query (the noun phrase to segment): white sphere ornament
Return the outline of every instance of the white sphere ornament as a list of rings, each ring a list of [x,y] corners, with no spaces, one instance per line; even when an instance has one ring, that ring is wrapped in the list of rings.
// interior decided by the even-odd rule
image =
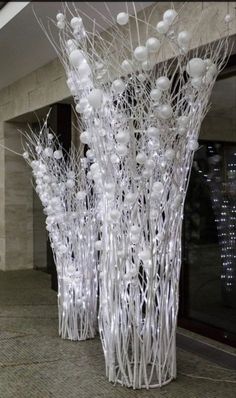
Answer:
[[[78,67],[84,59],[84,55],[83,54],[80,50],[76,49],[74,50],[70,53],[69,58],[70,62],[73,67]]]
[[[76,29],[81,26],[82,20],[80,17],[73,17],[70,22],[70,24],[72,28],[72,29]]]
[[[148,52],[146,47],[142,46],[138,46],[134,51],[134,56],[138,61],[142,61],[146,60],[148,56]]]
[[[110,159],[112,164],[119,164],[120,162],[120,160],[118,156],[117,155],[113,153],[112,155],[111,153]]]
[[[124,60],[121,65],[122,70],[127,73],[131,73],[133,69],[132,62],[129,60]]]
[[[142,62],[142,69],[145,71],[150,71],[152,68],[152,64],[147,60],[146,60]]]
[[[162,193],[164,191],[164,187],[162,183],[159,181],[157,181],[153,183],[152,191],[156,193]]]
[[[189,117],[187,116],[183,116],[185,115],[178,117],[177,122],[178,126],[183,127],[187,127],[189,121]]]
[[[146,47],[148,51],[148,52],[153,53],[157,52],[159,50],[160,46],[161,45],[159,40],[157,38],[151,37],[152,38],[148,38],[146,42]]]
[[[65,18],[64,14],[60,13],[59,12],[56,16],[57,21],[64,21],[65,19]]]
[[[127,24],[129,20],[129,15],[127,13],[123,12],[122,12],[118,14],[116,19],[118,24],[122,26]]]
[[[62,29],[61,30],[65,28],[65,22],[63,21],[58,21],[57,24],[58,29]]]
[[[112,85],[112,89],[115,94],[121,94],[125,89],[125,84],[122,79],[117,79],[113,81]]]
[[[120,131],[116,136],[116,141],[120,144],[126,144],[128,143],[130,138],[129,133],[128,133],[124,131]]]
[[[194,78],[197,77],[201,77],[206,71],[206,65],[202,59],[200,58],[192,58],[187,64],[186,70],[189,75]]]
[[[198,149],[199,145],[197,140],[192,139],[191,141],[190,139],[188,146],[189,144],[189,149],[192,151],[196,151]]]
[[[173,23],[177,16],[178,15],[176,11],[172,9],[169,9],[165,11],[163,15],[163,21],[167,22],[170,26]]]
[[[120,212],[118,210],[114,209],[115,210],[111,210],[110,214],[110,218],[113,222],[117,222],[119,220],[120,216]]]
[[[156,81],[156,85],[160,90],[165,91],[169,89],[171,83],[168,77],[164,76],[159,77]]]
[[[136,159],[137,163],[142,165],[143,164],[144,164],[146,160],[146,156],[144,152],[141,152],[137,154]]]
[[[81,133],[80,136],[80,141],[84,144],[90,144],[91,138],[87,131],[85,131]]]
[[[43,152],[46,157],[52,157],[53,156],[53,152],[52,148],[48,147],[46,147]]]
[[[93,89],[88,96],[88,101],[91,106],[96,109],[100,107],[102,104],[103,95],[102,90],[98,89]]]
[[[218,69],[217,71],[217,67],[216,64],[213,63],[208,67],[207,72],[209,73],[214,77],[217,73]]]
[[[191,81],[191,85],[196,89],[200,89],[202,85],[202,78],[200,77],[194,77],[196,78],[192,78]]]
[[[74,187],[75,183],[74,180],[70,179],[69,178],[66,182],[66,187],[70,189]]]
[[[86,191],[81,191],[83,190],[79,191],[76,193],[76,196],[77,200],[80,200],[78,201],[83,200],[86,198]]]
[[[128,149],[126,145],[124,144],[119,144],[116,146],[116,150],[119,156],[123,156],[127,155],[128,151]]]
[[[26,150],[22,155],[24,159],[29,159],[29,154]]]
[[[232,20],[233,19],[231,15],[229,14],[227,14],[224,19],[225,23],[230,23]]]
[[[151,90],[150,95],[151,99],[155,101],[161,100],[160,99],[162,95],[162,91],[161,90],[157,88],[158,89],[155,89]]]
[[[159,128],[150,126],[147,130],[147,133],[150,138],[156,138],[158,137],[160,133],[160,129]]]
[[[56,160],[60,160],[63,156],[63,154],[61,150],[55,150],[53,155]]]
[[[172,162],[175,156],[175,153],[173,149],[168,149],[166,150],[164,155],[166,160],[171,162],[171,160]]]
[[[184,47],[189,45],[190,42],[192,37],[191,33],[188,31],[182,31],[178,34],[177,41],[180,46],[184,46]]]
[[[91,74],[91,70],[90,67],[85,59],[84,59],[78,67],[78,71],[79,75],[81,78],[85,78],[89,76]]]
[[[137,195],[136,194],[132,192],[128,192],[125,197],[125,200],[128,204],[132,204],[136,199]]]
[[[166,34],[168,32],[169,28],[169,23],[168,25],[167,21],[161,21],[157,24],[156,28],[157,32],[161,34]]]
[[[83,113],[88,105],[89,105],[87,98],[81,98],[79,102],[76,106],[75,108],[77,113]]]
[[[162,119],[166,120],[170,118],[172,116],[173,112],[172,107],[170,105],[166,104],[162,105],[161,105],[158,110],[159,114],[159,117]]]

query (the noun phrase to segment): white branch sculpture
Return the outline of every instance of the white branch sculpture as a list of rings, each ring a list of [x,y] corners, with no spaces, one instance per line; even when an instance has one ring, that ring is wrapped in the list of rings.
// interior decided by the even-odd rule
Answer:
[[[179,13],[172,9],[165,12],[162,20],[154,26],[150,23],[151,17],[140,20],[133,2],[133,16],[126,11],[118,14],[115,22],[106,3],[107,14],[111,15],[111,27],[105,34],[99,33],[102,22],[93,21],[92,32],[85,31],[82,19],[77,10],[65,3],[63,12],[57,15],[57,24],[60,34],[60,44],[58,48],[51,31],[47,35],[55,47],[66,70],[67,82],[76,103],[76,110],[82,117],[80,140],[91,148],[86,154],[92,162],[88,177],[93,179],[99,199],[97,214],[102,223],[100,240],[95,243],[100,252],[99,275],[100,303],[99,312],[99,327],[105,358],[107,378],[111,381],[135,388],[147,388],[165,385],[176,377],[176,322],[178,310],[178,290],[181,261],[181,232],[184,202],[193,155],[198,146],[197,140],[201,123],[206,113],[210,95],[216,78],[222,68],[228,53],[227,38],[190,51],[192,37],[196,37],[205,28],[204,15],[193,25],[191,32],[179,29],[182,9]],[[98,18],[107,23],[108,18],[96,9]],[[232,20],[227,16],[227,24]]]
[[[47,216],[46,223],[58,276],[58,302],[59,324],[59,334],[63,339],[84,340],[95,336],[97,326],[97,254],[95,248],[95,243],[97,230],[95,216],[94,195],[92,195],[92,184],[86,180],[86,165],[73,147],[65,160],[65,155],[56,136],[44,125],[38,135],[31,130],[26,136],[26,149],[23,155],[28,162],[32,169],[36,185],[36,191],[40,198]]]

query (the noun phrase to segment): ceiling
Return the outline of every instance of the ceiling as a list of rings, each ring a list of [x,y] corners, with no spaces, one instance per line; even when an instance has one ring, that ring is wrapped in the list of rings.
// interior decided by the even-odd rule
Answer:
[[[48,18],[55,18],[56,14],[62,9],[62,2],[39,2],[34,1],[25,3],[26,5],[15,15],[15,11],[11,10],[14,17],[9,19],[0,30],[0,52],[1,56],[0,69],[0,89],[10,84],[56,58],[56,53],[41,29],[34,15],[33,8],[37,16],[47,25]],[[108,14],[104,4],[100,2],[76,2],[76,7],[87,14],[92,18],[98,18],[97,13],[91,7],[96,8],[103,15],[107,16]],[[126,2],[108,2],[111,13],[114,17],[121,11],[125,11]],[[11,8],[17,7],[17,2],[8,2],[6,6],[0,11],[0,22],[2,13]],[[138,11],[150,5],[155,2],[134,2]],[[106,29],[110,24],[102,22],[103,29]],[[85,19],[85,27],[89,25],[89,21]],[[129,7],[132,7],[132,3],[129,3]]]

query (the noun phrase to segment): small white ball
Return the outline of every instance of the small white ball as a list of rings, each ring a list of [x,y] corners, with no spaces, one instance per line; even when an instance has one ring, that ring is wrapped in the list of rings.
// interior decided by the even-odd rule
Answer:
[[[122,12],[118,14],[116,20],[117,18],[117,22],[119,25],[123,25],[122,26],[127,24],[129,20],[129,15],[127,13],[123,12]]]
[[[160,129],[159,128],[150,126],[147,130],[147,133],[150,138],[156,138],[158,137],[160,133]]]
[[[152,68],[152,64],[147,60],[146,60],[142,62],[142,69],[145,71],[150,71]]]
[[[66,187],[70,189],[74,187],[75,183],[74,180],[70,179],[69,178],[66,182]]]
[[[57,24],[58,29],[62,29],[61,30],[65,28],[65,22],[63,21],[58,21]]]
[[[112,89],[115,94],[121,94],[125,89],[125,84],[122,79],[117,79],[113,81],[112,85]]]
[[[192,140],[189,141],[188,145],[190,150],[192,151],[196,151],[198,149],[199,145],[197,141],[197,140],[192,139]]]
[[[146,170],[147,169],[151,171],[153,170],[155,166],[155,162],[151,159],[147,159],[145,163]]]
[[[46,157],[52,157],[53,156],[53,152],[52,148],[46,147],[48,148],[45,148],[43,152]]]
[[[89,146],[91,139],[91,138],[87,131],[85,131],[81,133],[80,136],[80,141],[84,144],[88,144]]]
[[[146,156],[145,153],[141,152],[137,154],[136,159],[137,163],[142,165],[143,164],[144,164],[146,160]]]
[[[81,98],[79,102],[76,106],[75,108],[77,113],[82,113],[84,112],[86,107],[88,106],[88,102],[87,98]]]
[[[204,74],[206,70],[206,66],[204,62],[201,58],[192,58],[187,64],[186,70],[189,75],[194,78],[195,77],[200,77]]]
[[[151,258],[151,254],[149,249],[144,249],[144,250],[138,253],[138,257],[143,261],[145,262],[150,260]]]
[[[124,60],[121,65],[122,70],[127,73],[131,73],[133,69],[132,62],[129,60]]]
[[[78,67],[78,71],[79,75],[81,78],[85,78],[89,76],[91,74],[91,70],[90,67],[85,59],[84,59]]]
[[[119,144],[116,146],[116,150],[119,156],[123,156],[127,155],[128,151],[128,149],[126,145],[124,144]]]
[[[158,110],[159,112],[159,117],[162,119],[166,120],[170,118],[172,116],[173,112],[172,107],[170,105],[166,104],[162,105],[161,105]]]
[[[153,192],[157,193],[161,192],[161,194],[164,190],[164,187],[162,183],[159,181],[157,181],[153,183],[152,190]]]
[[[146,43],[146,47],[148,51],[148,52],[153,53],[157,52],[159,50],[160,46],[161,45],[159,40],[156,38],[152,37],[148,39],[147,39]]]
[[[70,24],[72,28],[72,29],[76,29],[81,26],[82,20],[80,17],[73,17],[70,22]]]
[[[92,150],[90,149],[86,151],[86,156],[89,160],[93,160],[94,156],[94,154]]]
[[[138,61],[142,61],[146,60],[148,56],[148,52],[146,47],[142,46],[138,46],[134,51],[134,56]]]
[[[216,64],[213,63],[208,67],[207,72],[209,73],[214,77],[217,73],[217,68]]]
[[[29,159],[29,154],[26,150],[22,155],[24,159]]]
[[[156,85],[160,90],[165,91],[169,89],[171,83],[168,77],[164,76],[159,77],[156,81]]]
[[[120,144],[126,144],[128,143],[130,138],[128,133],[124,131],[120,131],[116,136],[116,141]]]
[[[162,91],[161,90],[157,88],[158,89],[155,89],[151,90],[150,95],[151,99],[155,101],[161,100],[160,99],[162,95]]]
[[[178,15],[176,11],[172,9],[169,9],[165,11],[163,15],[163,21],[166,21],[170,26],[173,23],[177,16]]]
[[[104,187],[106,192],[109,193],[114,193],[115,191],[115,184],[112,182],[105,182]]]
[[[117,155],[113,153],[112,155],[111,153],[110,159],[112,163],[112,164],[116,164],[120,163],[120,160],[118,156]]]
[[[88,101],[91,106],[96,109],[100,107],[102,104],[103,95],[102,90],[98,89],[93,89],[88,96]]]
[[[55,150],[53,155],[56,160],[60,160],[63,156],[63,154],[61,150]]]
[[[65,19],[65,18],[64,14],[60,13],[59,12],[56,16],[57,21],[64,21]]]
[[[157,32],[161,34],[166,34],[168,32],[169,28],[169,23],[168,25],[167,21],[161,21],[157,24],[156,28]]]
[[[86,191],[81,191],[83,190],[79,191],[76,193],[76,196],[77,200],[84,200],[86,197]]]
[[[173,149],[169,148],[171,149],[168,149],[166,150],[164,155],[166,160],[170,162],[173,161],[174,157],[175,157],[175,153]]]
[[[130,229],[131,234],[135,235],[139,235],[140,231],[140,227],[137,225],[132,225]]]
[[[177,41],[180,46],[188,46],[191,40],[192,36],[190,32],[186,31],[181,31],[178,35]]]
[[[139,73],[137,77],[140,82],[144,82],[146,80],[146,76],[142,73]]]
[[[177,122],[178,126],[183,127],[187,127],[189,121],[189,117],[187,116],[183,116],[185,115],[178,117]]]
[[[110,213],[110,217],[112,221],[117,222],[119,220],[120,216],[120,212],[118,210],[114,209],[115,210],[111,210]]]
[[[196,77],[191,79],[191,84],[195,89],[199,89],[202,85],[202,78],[200,77]]]
[[[135,201],[137,196],[136,194],[132,192],[128,192],[125,197],[125,201],[130,204],[131,204]]]
[[[224,19],[225,23],[227,23],[231,22],[233,18],[232,17],[230,14],[227,14]]]
[[[76,49],[74,50],[70,53],[69,58],[70,62],[73,67],[77,67],[81,64],[84,59],[85,59],[83,54],[80,50]]]

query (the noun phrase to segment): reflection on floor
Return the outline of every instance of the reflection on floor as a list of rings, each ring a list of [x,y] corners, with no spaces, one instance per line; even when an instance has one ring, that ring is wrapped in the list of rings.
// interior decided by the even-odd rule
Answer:
[[[136,391],[118,386],[114,386],[108,382],[104,374],[104,362],[99,338],[79,343],[61,340],[57,334],[57,317],[56,294],[50,288],[49,276],[45,273],[38,271],[21,271],[15,272],[0,273],[0,398],[119,398],[162,398],[234,398],[236,394],[236,374],[231,370],[222,368],[186,351],[178,349],[178,379],[162,389]]]

